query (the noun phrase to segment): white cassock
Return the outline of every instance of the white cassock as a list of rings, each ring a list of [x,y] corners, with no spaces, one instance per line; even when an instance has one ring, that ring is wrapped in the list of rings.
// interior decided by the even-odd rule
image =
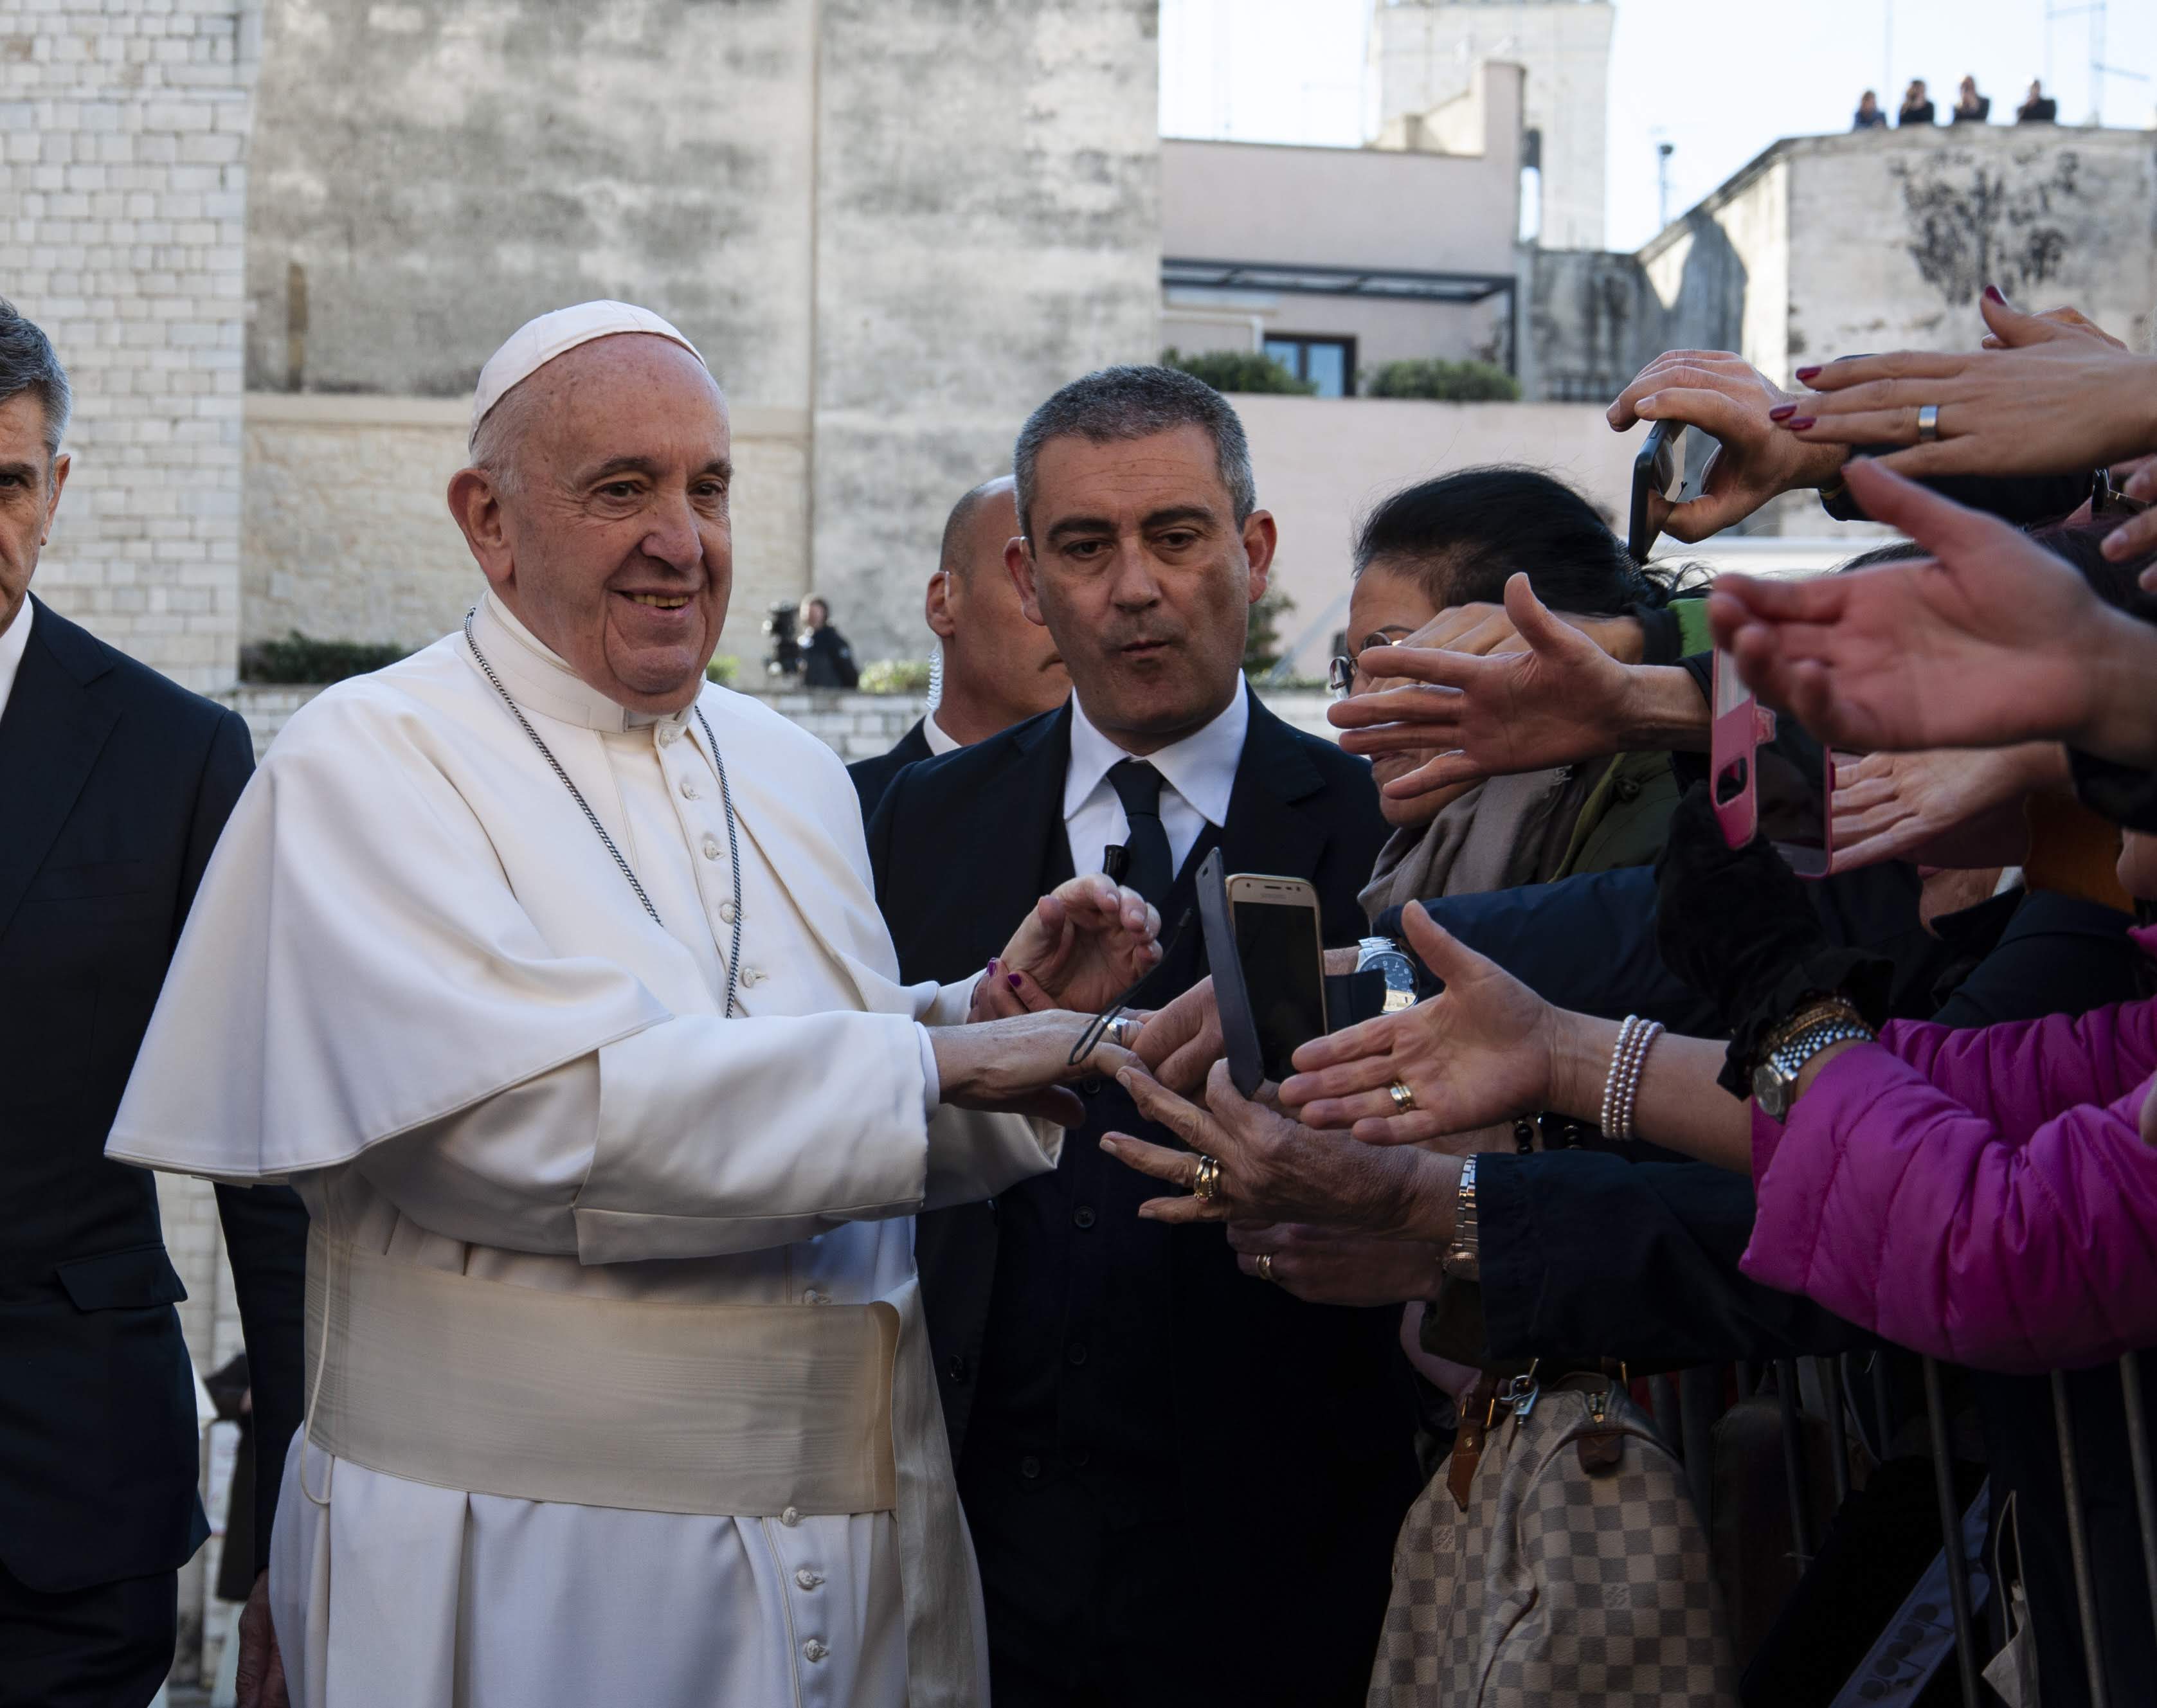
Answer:
[[[734,893],[727,810],[698,718],[637,718],[585,686],[489,595],[475,618],[477,645],[649,894],[657,923],[457,633],[384,671],[332,687],[291,720],[241,800],[205,877],[110,1141],[116,1159],[222,1178],[291,1178],[311,1212],[308,1426],[288,1460],[273,1541],[270,1592],[280,1643],[301,1708],[546,1708],[546,1705],[972,1704],[987,1696],[979,1587],[955,1491],[914,1274],[913,1212],[992,1195],[1055,1164],[1055,1129],[937,1106],[924,1024],[963,1021],[968,987],[903,986],[873,892],[855,793],[832,753],[756,701],[711,687],[701,697],[738,814],[742,929],[737,1018],[722,1018]]]

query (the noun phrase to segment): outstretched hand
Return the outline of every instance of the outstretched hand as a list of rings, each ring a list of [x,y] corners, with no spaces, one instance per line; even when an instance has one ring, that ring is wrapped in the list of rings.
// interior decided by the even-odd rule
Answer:
[[[1240,1096],[1223,1062],[1216,1063],[1207,1080],[1204,1108],[1174,1094],[1135,1066],[1117,1076],[1143,1116],[1167,1128],[1187,1149],[1177,1150],[1116,1132],[1103,1136],[1101,1148],[1117,1160],[1192,1193],[1202,1156],[1214,1158],[1219,1169],[1213,1196],[1163,1196],[1140,1205],[1140,1217],[1174,1224],[1202,1222],[1313,1222],[1346,1232],[1386,1237],[1405,1233],[1418,1207],[1417,1182],[1427,1170],[1449,1167],[1448,1160],[1411,1149],[1393,1151],[1361,1145],[1343,1134],[1317,1133],[1266,1105]]]
[[[1851,463],[1845,478],[1871,517],[1907,532],[1933,558],[1796,581],[1722,575],[1708,599],[1716,640],[1733,655],[1743,678],[1766,701],[1788,708],[1822,742],[1861,751],[2005,745],[2031,740],[2061,739],[2132,763],[2146,736],[2137,717],[2152,639],[2134,620],[2104,607],[2074,569],[2006,523],[1960,507],[1872,461]]]
[[[1328,709],[1329,721],[1342,729],[1341,748],[1367,756],[1441,749],[1429,763],[1382,785],[1387,796],[1407,800],[1464,783],[1566,764],[1615,751],[1610,737],[1622,719],[1632,685],[1631,672],[1580,630],[1550,612],[1534,594],[1526,575],[1516,574],[1504,588],[1506,614],[1527,650],[1480,655],[1403,645],[1385,648],[1383,675],[1413,683],[1343,699]]]
[[[1979,868],[2021,864],[2027,852],[2029,832],[2022,806],[2031,792],[2068,781],[2064,752],[2056,743],[2036,743],[2005,748],[1871,754],[1836,763],[1832,800],[1831,870],[1838,873],[1895,859],[1948,868]]]
[[[1795,438],[1812,445],[1904,446],[1877,460],[1907,476],[2074,474],[2157,449],[2157,359],[2128,352],[2091,327],[2021,313],[1989,288],[1979,309],[2000,347],[1959,352],[1902,352],[1850,358],[1799,371],[1799,378],[1813,389],[1782,424]],[[1920,443],[1918,414],[1925,404],[1937,407],[1936,440]]]
[[[965,1025],[930,1027],[928,1034],[938,1070],[940,1102],[961,1108],[1021,1114],[1073,1128],[1084,1121],[1084,1105],[1067,1086],[1072,1081],[1114,1073],[1137,1059],[1130,1051],[1104,1038],[1074,1062],[1071,1058],[1075,1046],[1092,1024],[1092,1016],[1054,1010]]]
[[[1056,1008],[1099,1011],[1160,963],[1159,914],[1135,890],[1120,887],[1103,874],[1094,874],[1069,879],[1039,901],[976,988],[972,1018],[981,1020]]]
[[[1556,1009],[1497,965],[1460,944],[1416,903],[1405,909],[1403,923],[1411,948],[1446,989],[1412,1007],[1308,1042],[1293,1057],[1297,1073],[1281,1086],[1281,1098],[1312,1129],[1349,1129],[1356,1140],[1376,1145],[1412,1145],[1550,1107],[1555,1078]],[[1387,1088],[1397,1083],[1408,1088],[1413,1107],[1404,1113]]]

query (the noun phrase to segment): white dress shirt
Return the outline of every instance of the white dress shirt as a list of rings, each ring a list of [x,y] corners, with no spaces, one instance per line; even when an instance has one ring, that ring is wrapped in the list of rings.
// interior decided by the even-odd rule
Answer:
[[[1072,700],[1071,751],[1063,800],[1064,818],[1074,872],[1083,875],[1102,871],[1104,850],[1126,842],[1130,826],[1120,800],[1107,776],[1110,769],[1128,758],[1142,757],[1162,774],[1160,812],[1174,869],[1179,872],[1207,825],[1224,825],[1248,723],[1248,692],[1239,671],[1236,692],[1227,707],[1195,733],[1149,755],[1135,756],[1118,746],[1090,722],[1077,695]]]
[[[930,749],[932,756],[939,756],[955,750],[964,744],[946,733],[938,723],[934,710],[931,709],[924,717],[923,723],[924,737]]]
[[[4,714],[27,644],[34,608],[26,594],[14,618],[0,634],[0,716]]]

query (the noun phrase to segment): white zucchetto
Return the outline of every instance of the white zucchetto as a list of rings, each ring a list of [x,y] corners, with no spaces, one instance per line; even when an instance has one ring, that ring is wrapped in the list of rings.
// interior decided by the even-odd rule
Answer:
[[[610,336],[640,333],[661,337],[678,344],[703,363],[701,352],[677,327],[649,310],[615,301],[599,300],[553,311],[528,321],[506,340],[481,369],[474,398],[468,442],[474,441],[483,419],[510,390],[549,363],[582,344]]]

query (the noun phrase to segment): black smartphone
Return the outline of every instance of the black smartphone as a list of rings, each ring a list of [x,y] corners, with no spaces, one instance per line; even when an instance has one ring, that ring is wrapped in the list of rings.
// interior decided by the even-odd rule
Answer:
[[[1297,1047],[1328,1031],[1319,908],[1314,887],[1303,879],[1239,873],[1227,878],[1227,890],[1238,952],[1267,1078],[1279,1083],[1295,1072],[1291,1057]]]
[[[1676,500],[1682,484],[1685,471],[1681,453],[1685,427],[1681,422],[1665,420],[1654,423],[1634,462],[1628,540],[1628,550],[1636,563],[1645,564],[1660,532],[1662,507],[1652,501],[1660,499],[1665,505]]]

